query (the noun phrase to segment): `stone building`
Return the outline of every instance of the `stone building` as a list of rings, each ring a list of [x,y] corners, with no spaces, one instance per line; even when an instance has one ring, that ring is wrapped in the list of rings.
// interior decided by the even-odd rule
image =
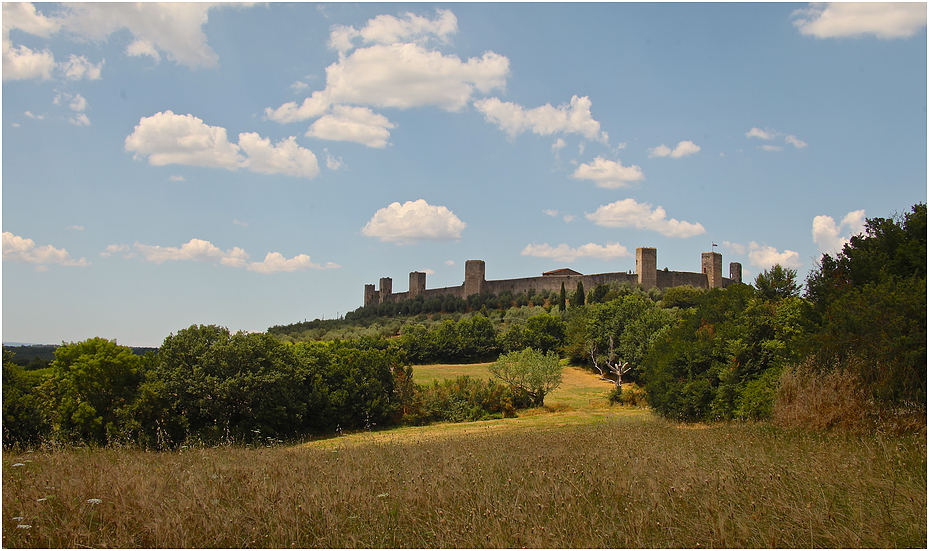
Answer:
[[[701,254],[701,272],[682,272],[657,269],[657,248],[640,247],[636,251],[636,273],[619,272],[584,275],[568,268],[564,268],[543,273],[541,276],[504,280],[486,280],[484,260],[468,260],[465,264],[465,280],[461,286],[426,289],[426,273],[413,271],[409,275],[409,291],[393,293],[391,278],[381,278],[378,289],[372,284],[365,285],[364,306],[381,304],[385,301],[398,301],[420,297],[428,298],[441,295],[453,295],[464,299],[475,294],[489,293],[496,295],[508,289],[515,295],[533,288],[537,291],[559,291],[563,282],[566,289],[575,289],[579,281],[587,289],[594,289],[598,284],[619,283],[638,285],[647,290],[655,287],[662,289],[685,285],[705,289],[726,287],[734,283],[741,283],[741,264],[736,262],[730,263],[728,278],[723,276],[722,254],[714,252],[706,252]]]

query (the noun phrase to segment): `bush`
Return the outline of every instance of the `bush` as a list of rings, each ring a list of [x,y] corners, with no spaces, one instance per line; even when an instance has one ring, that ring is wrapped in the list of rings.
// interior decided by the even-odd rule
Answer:
[[[633,383],[624,385],[623,388],[615,387],[610,391],[607,397],[611,406],[615,404],[642,407],[647,407],[648,403],[645,389]]]
[[[410,410],[404,418],[405,423],[418,425],[441,421],[459,422],[515,416],[516,410],[528,407],[532,403],[526,392],[514,391],[508,386],[488,380],[484,381],[473,379],[468,376],[462,376],[455,379],[444,380],[440,383],[435,380],[431,386],[417,386]]]
[[[785,367],[780,374],[772,416],[777,424],[817,430],[837,428],[848,430],[860,430],[872,425],[876,414],[873,404],[867,398],[867,393],[856,373],[855,364],[860,360],[856,358],[842,363],[835,358],[826,362],[819,362],[811,355],[801,363]]]

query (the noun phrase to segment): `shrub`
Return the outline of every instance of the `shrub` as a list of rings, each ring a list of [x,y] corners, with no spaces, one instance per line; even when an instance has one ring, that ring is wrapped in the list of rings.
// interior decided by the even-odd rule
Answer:
[[[417,386],[410,408],[404,419],[406,423],[418,425],[441,421],[460,422],[514,416],[517,409],[528,407],[532,402],[525,392],[515,391],[505,385],[488,380],[484,381],[464,376],[454,379],[450,379],[439,382],[435,380],[431,386]]]
[[[607,397],[611,406],[615,404],[642,407],[647,407],[648,403],[645,389],[633,383],[624,385],[623,388],[615,387],[610,391]]]

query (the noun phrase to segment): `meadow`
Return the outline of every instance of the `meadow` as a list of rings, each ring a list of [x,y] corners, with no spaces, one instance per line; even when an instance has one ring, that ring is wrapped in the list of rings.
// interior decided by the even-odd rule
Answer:
[[[521,412],[518,418],[366,432],[264,448],[233,446],[189,447],[168,453],[110,446],[103,449],[52,447],[3,454],[3,547],[310,548],[321,547],[438,548],[787,547],[926,547],[926,432],[908,436],[862,435],[780,428],[769,423],[676,424],[642,409],[604,406],[591,402],[585,385],[608,384],[577,372],[577,385],[568,384],[545,400],[549,408]]]

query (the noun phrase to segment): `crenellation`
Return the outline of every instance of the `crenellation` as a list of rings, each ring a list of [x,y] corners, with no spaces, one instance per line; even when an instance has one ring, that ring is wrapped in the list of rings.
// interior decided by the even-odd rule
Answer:
[[[656,287],[661,290],[684,285],[705,289],[726,287],[733,284],[742,282],[741,263],[730,262],[730,278],[722,277],[722,255],[714,252],[701,253],[701,272],[682,272],[657,269],[657,248],[640,247],[636,251],[636,272],[616,272],[584,275],[568,268],[564,268],[545,273],[539,276],[504,280],[486,280],[485,262],[481,260],[468,260],[465,264],[465,280],[461,286],[426,289],[426,274],[422,272],[411,272],[409,291],[393,293],[391,278],[380,278],[380,287],[376,290],[372,284],[365,284],[364,306],[377,305],[389,300],[397,301],[419,297],[428,298],[441,295],[451,295],[465,299],[472,295],[486,293],[497,295],[507,289],[515,295],[533,289],[537,292],[546,291],[559,291],[562,283],[572,292],[580,281],[590,293],[597,285],[613,283],[639,285],[646,290]]]

